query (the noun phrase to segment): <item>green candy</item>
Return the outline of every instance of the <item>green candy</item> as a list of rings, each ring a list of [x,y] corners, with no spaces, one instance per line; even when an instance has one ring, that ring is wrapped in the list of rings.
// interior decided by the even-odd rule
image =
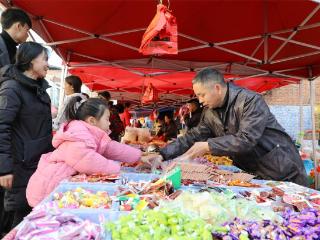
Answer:
[[[113,223],[104,224],[106,229],[112,232],[113,240],[118,239],[125,240],[129,239],[158,240],[170,240],[168,239],[177,240],[207,240],[212,239],[210,231],[213,227],[202,220],[193,216],[189,216],[175,210],[163,209],[157,209],[153,210],[144,210],[139,212],[133,211],[130,214],[121,216],[119,220]]]
[[[241,233],[239,237],[239,240],[249,240],[248,233]]]
[[[212,235],[210,231],[205,230],[205,232],[204,230],[201,236],[201,239],[204,240],[212,240]]]

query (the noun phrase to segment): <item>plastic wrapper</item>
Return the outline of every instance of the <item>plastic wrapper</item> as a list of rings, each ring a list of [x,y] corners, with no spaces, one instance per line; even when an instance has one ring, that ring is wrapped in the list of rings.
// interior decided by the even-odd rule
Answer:
[[[150,142],[151,138],[151,135],[149,129],[145,128],[140,128],[138,129],[137,130],[138,138],[138,142],[141,143],[146,143]]]
[[[106,209],[110,208],[110,207],[112,203],[110,198],[107,192],[103,191],[98,191],[95,193],[92,192],[79,187],[74,190],[70,191],[67,191],[63,193],[56,193],[53,195],[56,202],[59,208],[75,208],[73,209],[80,208],[102,208]]]
[[[201,219],[193,215],[184,214],[179,211],[174,211],[176,210],[161,208],[163,209],[147,210],[138,212],[134,211],[128,215],[120,217],[119,221],[106,223],[106,229],[112,232],[112,239],[132,239],[155,240],[169,239],[208,240],[212,240],[211,231],[211,226]]]
[[[137,128],[130,127],[126,127],[124,137],[123,135],[122,141],[126,143],[126,142],[131,143],[136,143],[138,139],[138,135]]]
[[[304,209],[300,214],[291,210],[287,210],[282,213],[282,221],[272,221],[268,220],[258,221],[250,221],[244,220],[237,218],[229,222],[224,223],[223,226],[213,228],[213,235],[215,239],[270,239],[283,240],[281,239],[311,240],[320,239],[320,220],[319,216],[320,212],[314,209]]]
[[[103,239],[103,235],[100,226],[87,220],[83,220],[73,215],[68,213],[64,213],[55,208],[55,209],[47,204],[40,207],[36,207],[31,214],[27,216],[24,220],[19,226],[16,234],[14,239],[19,240],[36,240],[40,239],[61,240],[70,240],[74,239],[81,240],[98,240]]]
[[[269,220],[278,219],[279,217],[270,207],[266,207],[260,206],[257,203],[243,199],[234,199],[232,195],[205,192],[199,193],[184,192],[172,202],[163,202],[159,205],[170,208],[178,209],[196,214],[209,223],[215,225],[219,225],[236,217],[247,220],[262,220],[266,219]]]
[[[83,174],[79,174],[72,176],[69,180],[69,182],[113,182],[119,179],[120,178],[119,175],[115,174],[111,175],[105,174],[101,174],[97,173],[99,174],[93,174],[89,175]]]
[[[218,165],[225,165],[229,166],[233,165],[233,162],[229,157],[225,156],[214,156],[210,154],[206,154],[202,157],[207,160],[208,160],[208,161]]]

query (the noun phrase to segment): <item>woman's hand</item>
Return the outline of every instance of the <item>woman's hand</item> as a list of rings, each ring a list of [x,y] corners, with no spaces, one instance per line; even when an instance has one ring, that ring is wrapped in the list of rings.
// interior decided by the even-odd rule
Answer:
[[[11,189],[12,187],[13,179],[13,175],[11,174],[7,174],[9,175],[0,176],[0,186],[1,186],[6,189]]]

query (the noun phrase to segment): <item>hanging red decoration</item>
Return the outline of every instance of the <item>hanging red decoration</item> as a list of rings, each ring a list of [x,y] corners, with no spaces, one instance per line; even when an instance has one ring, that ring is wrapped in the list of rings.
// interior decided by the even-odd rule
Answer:
[[[157,91],[152,84],[153,83],[149,83],[142,97],[142,101],[141,99],[142,104],[150,103],[153,102],[157,102],[159,100],[158,96],[158,92]]]
[[[157,4],[157,12],[147,29],[143,36],[139,52],[145,55],[150,55],[173,54],[178,54],[177,34],[178,36],[176,18],[172,14],[168,7],[162,4]]]

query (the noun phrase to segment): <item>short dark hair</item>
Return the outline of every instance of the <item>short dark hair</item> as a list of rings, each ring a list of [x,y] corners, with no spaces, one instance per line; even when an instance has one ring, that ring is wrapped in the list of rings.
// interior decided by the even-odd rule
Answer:
[[[120,112],[120,114],[124,112],[124,105],[120,103],[117,103],[116,107],[115,107],[117,110],[119,114]]]
[[[131,103],[129,102],[127,102],[124,104],[125,108],[129,108],[131,105]]]
[[[200,104],[198,99],[196,98],[194,98],[187,101],[188,104],[194,104],[198,107],[200,107]]]
[[[109,101],[108,104],[109,108],[113,108],[114,104],[114,102],[113,101]]]
[[[103,100],[98,98],[90,98],[81,103],[82,99],[80,96],[78,96],[71,98],[71,99],[67,105],[66,108],[65,116],[68,121],[75,120],[82,120],[84,121],[87,117],[92,116],[96,118],[98,120],[102,117],[105,111],[108,107],[107,103]]]
[[[16,54],[16,62],[15,64],[18,69],[22,72],[29,70],[32,66],[32,65],[31,61],[36,58],[43,52],[45,53],[48,58],[48,49],[44,47],[40,44],[35,42],[26,42],[21,44],[20,45]]]
[[[167,114],[164,116],[171,120],[173,120],[173,114]]]
[[[110,92],[106,91],[102,91],[104,92],[99,92],[98,95],[103,97],[104,98],[108,100],[109,99],[111,99],[111,95]]]
[[[226,86],[227,85],[222,74],[217,70],[210,67],[208,67],[198,72],[195,77],[192,81],[193,84],[199,83],[204,84],[212,83],[221,84],[222,86]]]
[[[9,29],[14,23],[19,22],[23,25],[27,24],[30,27],[28,28],[32,28],[32,23],[30,18],[27,14],[27,13],[22,10],[18,8],[7,8],[1,15],[1,24],[3,29]]]
[[[74,75],[70,75],[65,78],[65,82],[66,82],[73,87],[74,93],[81,93],[81,89],[82,83],[81,79],[78,76]]]

